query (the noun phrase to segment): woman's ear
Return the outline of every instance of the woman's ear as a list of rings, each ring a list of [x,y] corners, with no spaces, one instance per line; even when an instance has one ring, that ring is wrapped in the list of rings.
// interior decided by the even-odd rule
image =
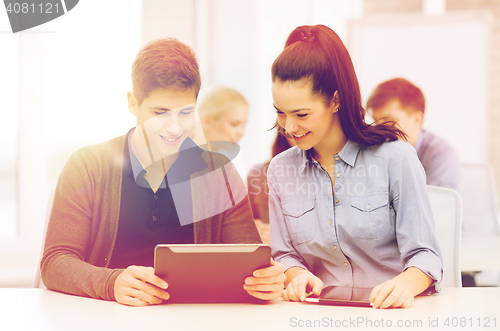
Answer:
[[[335,91],[334,94],[333,99],[331,104],[333,109],[332,108],[333,112],[336,112],[340,107],[340,102],[338,94],[338,91]]]
[[[138,102],[133,93],[134,92],[128,91],[127,94],[128,106],[129,110],[132,115],[137,116],[138,110]]]
[[[211,120],[210,116],[206,115],[205,115],[201,117],[201,123],[204,131],[205,130],[210,130]]]

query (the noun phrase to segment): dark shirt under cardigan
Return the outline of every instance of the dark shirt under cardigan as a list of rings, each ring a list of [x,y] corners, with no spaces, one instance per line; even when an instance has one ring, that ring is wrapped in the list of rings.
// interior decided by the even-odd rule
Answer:
[[[131,138],[133,131],[128,134],[124,149],[122,185],[121,194],[121,204],[118,230],[112,257],[108,268],[126,268],[131,265],[154,266],[154,249],[157,244],[194,244],[193,223],[181,226],[167,178],[182,178],[188,181],[192,173],[202,170],[207,166],[201,156],[202,151],[189,137],[183,142],[177,159],[168,171],[157,191],[153,192],[148,182],[144,177],[147,171],[144,169],[131,148]]]

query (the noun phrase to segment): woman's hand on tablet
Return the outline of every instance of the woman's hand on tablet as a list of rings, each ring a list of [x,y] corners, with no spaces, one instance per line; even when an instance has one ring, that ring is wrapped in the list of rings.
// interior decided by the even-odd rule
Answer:
[[[307,270],[303,269],[299,267],[293,267],[287,270],[287,276],[290,281],[283,292],[282,295],[283,300],[290,301],[304,301],[306,297],[312,293],[318,296],[320,295],[323,287],[323,282],[317,277],[313,274]],[[306,289],[311,289],[310,294]]]
[[[280,297],[284,287],[284,282],[286,281],[286,277],[284,273],[284,267],[282,264],[271,259],[271,266],[266,268],[254,270],[252,277],[247,277],[245,280],[244,289],[251,295],[259,299],[266,300],[272,300],[277,299]]]
[[[130,266],[115,279],[114,290],[115,300],[119,303],[132,306],[145,306],[153,304],[159,304],[168,299],[170,295],[165,290],[169,285],[162,279],[156,276],[152,267]]]
[[[377,308],[400,307],[407,308],[412,306],[415,296],[428,288],[432,284],[433,279],[416,267],[410,267],[402,273],[392,279],[374,287],[370,295],[370,300],[373,304],[373,308]]]
[[[414,298],[409,289],[404,285],[392,279],[374,287],[370,295],[370,300],[373,308],[380,308],[382,309],[391,307],[395,308],[400,307],[405,308],[409,308],[413,304]]]

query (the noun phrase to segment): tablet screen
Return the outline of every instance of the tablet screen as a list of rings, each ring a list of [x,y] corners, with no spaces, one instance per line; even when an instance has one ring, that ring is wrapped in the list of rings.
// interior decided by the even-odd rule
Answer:
[[[170,294],[170,299],[165,303],[212,303],[263,302],[247,294],[243,287],[245,278],[252,275],[254,270],[268,267],[270,263],[270,246],[261,244],[222,244],[210,245],[158,245],[155,250],[155,274],[166,281],[169,285],[167,290]]]

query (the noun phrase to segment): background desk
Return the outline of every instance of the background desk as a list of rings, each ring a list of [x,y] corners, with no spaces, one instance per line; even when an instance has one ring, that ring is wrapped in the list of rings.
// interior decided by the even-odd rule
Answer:
[[[391,320],[393,330],[413,329],[406,327],[397,327],[398,320],[404,323],[413,323],[421,321],[421,327],[415,327],[415,330],[491,330],[500,329],[500,288],[446,288],[437,296],[416,298],[413,308],[407,309],[375,310],[370,308],[338,307],[278,301],[267,305],[164,305],[144,307],[127,307],[117,303],[73,296],[40,289],[5,289],[0,289],[0,329],[5,331],[32,330],[68,331],[79,330],[92,331],[128,330],[141,331],[164,330],[229,330],[233,331],[248,330],[309,330],[314,328],[304,326],[308,319],[312,323],[316,320],[334,325],[315,328],[324,330],[347,329],[349,327],[335,326],[335,320],[345,324],[351,321],[372,320],[374,330],[385,330],[390,328],[375,325],[383,320],[384,326]],[[461,318],[465,318],[467,327],[452,327],[453,317],[458,324]],[[360,330],[369,329],[365,321],[350,329]],[[429,319],[434,321],[438,319],[439,327],[429,327]],[[450,327],[445,327],[444,322],[449,317]],[[490,328],[483,327],[488,320]]]
[[[482,237],[466,237],[462,239],[461,260],[461,270],[464,271],[500,270],[500,236],[486,236]]]

